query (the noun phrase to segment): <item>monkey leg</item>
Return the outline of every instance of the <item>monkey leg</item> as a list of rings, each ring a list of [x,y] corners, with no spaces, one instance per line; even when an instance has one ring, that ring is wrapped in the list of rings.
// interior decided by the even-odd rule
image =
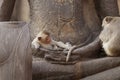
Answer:
[[[93,60],[80,62],[74,65],[63,65],[55,64],[51,64],[47,62],[42,60],[43,61],[33,61],[33,80],[36,79],[37,79],[50,80],[56,79],[57,80],[63,79],[64,80],[71,80],[78,79],[91,75],[107,70],[115,67],[120,66],[120,57],[107,57],[105,58],[95,59]],[[47,79],[44,78],[48,77],[47,78]]]
[[[120,66],[115,68],[99,73],[82,79],[79,80],[120,80]]]

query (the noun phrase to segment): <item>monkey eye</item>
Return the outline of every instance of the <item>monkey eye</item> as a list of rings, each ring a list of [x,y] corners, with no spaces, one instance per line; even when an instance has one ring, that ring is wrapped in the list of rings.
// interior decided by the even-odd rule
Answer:
[[[41,37],[38,37],[38,40],[41,40]]]

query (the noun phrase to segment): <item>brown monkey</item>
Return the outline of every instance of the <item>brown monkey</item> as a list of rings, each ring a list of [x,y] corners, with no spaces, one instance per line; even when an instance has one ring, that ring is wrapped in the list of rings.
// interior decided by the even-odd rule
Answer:
[[[68,50],[69,50],[66,58],[66,61],[67,63],[73,50],[79,47],[81,47],[85,45],[90,41],[91,37],[91,35],[83,44],[72,46],[70,46],[72,45],[68,43],[64,44],[64,43],[60,41],[56,41],[51,38],[50,33],[49,33],[46,31],[43,31],[39,32],[39,33],[36,37],[32,42],[32,47],[33,45],[35,49],[38,49],[40,46],[47,49],[52,50],[58,50],[62,48]]]
[[[101,39],[103,47],[105,51],[108,56],[120,56],[120,17],[116,17],[108,16],[104,18],[102,23],[103,29],[99,37]]]
[[[40,46],[47,49],[54,50],[59,50],[61,48],[65,48],[63,49],[69,50],[71,48],[71,44],[68,43],[64,44],[64,43],[60,41],[56,41],[51,38],[53,37],[51,37],[49,32],[45,31],[43,31],[39,32],[39,33],[36,37],[32,42],[32,47],[33,45],[35,49],[38,49]]]

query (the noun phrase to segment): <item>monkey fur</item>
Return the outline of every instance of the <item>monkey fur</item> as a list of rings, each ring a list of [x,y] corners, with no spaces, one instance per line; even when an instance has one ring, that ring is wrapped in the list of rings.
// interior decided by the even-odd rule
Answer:
[[[102,24],[103,29],[99,37],[101,39],[103,47],[105,51],[108,56],[120,56],[120,17],[116,17],[108,16],[104,18]]]

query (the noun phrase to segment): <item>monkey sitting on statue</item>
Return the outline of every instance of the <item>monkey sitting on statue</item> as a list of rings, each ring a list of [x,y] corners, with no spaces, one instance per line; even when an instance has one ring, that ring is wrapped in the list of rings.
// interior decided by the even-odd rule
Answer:
[[[60,50],[62,48],[68,50],[72,47],[71,44],[68,43],[64,44],[64,43],[60,41],[56,41],[51,38],[53,37],[51,37],[49,32],[45,31],[40,31],[42,32],[39,32],[35,39],[32,41],[32,47],[33,45],[35,49],[39,49],[37,48],[42,47],[49,50]]]
[[[99,37],[102,42],[103,47],[105,51],[108,56],[120,56],[120,17],[116,17],[108,16],[104,18],[102,24],[103,29],[102,32],[101,32]]]

